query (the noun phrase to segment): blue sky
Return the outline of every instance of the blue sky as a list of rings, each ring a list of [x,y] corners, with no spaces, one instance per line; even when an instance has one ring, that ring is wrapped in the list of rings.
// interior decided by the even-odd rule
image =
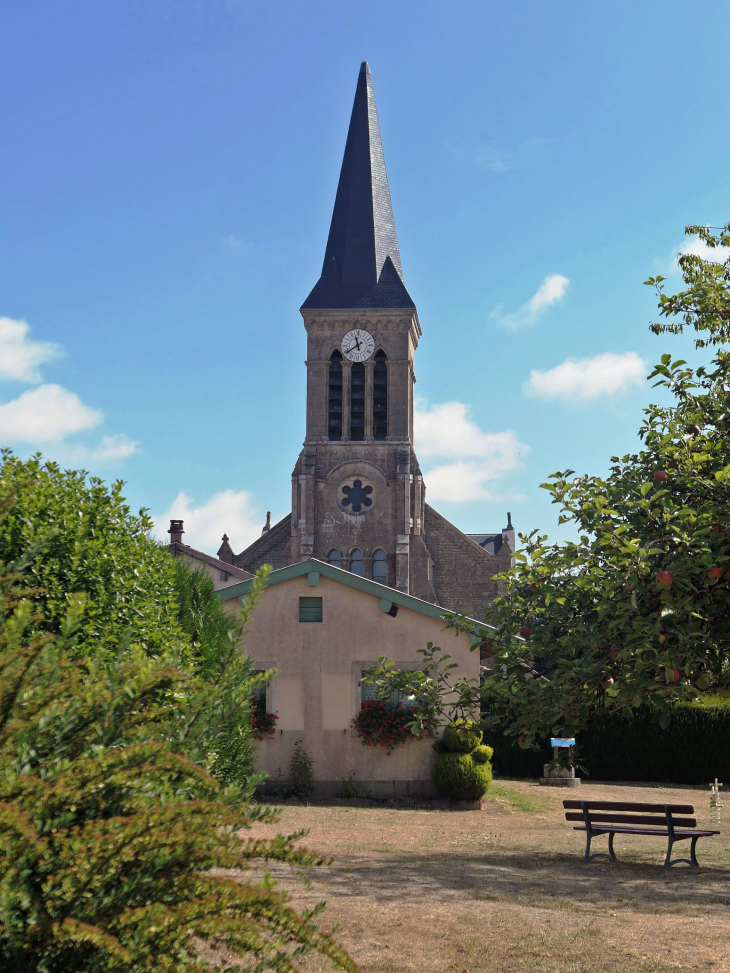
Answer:
[[[634,449],[643,406],[654,396],[641,374],[662,352],[687,353],[691,341],[650,335],[656,299],[641,282],[651,273],[671,271],[687,223],[723,224],[730,216],[726,69],[730,8],[722,2],[462,2],[294,2],[74,1],[2,5],[0,22],[0,441],[24,456],[36,450],[109,479],[123,477],[131,504],[150,507],[157,517],[185,516],[189,543],[215,551],[224,528],[238,551],[259,532],[268,508],[277,519],[289,511],[291,472],[304,434],[305,336],[298,308],[319,275],[359,65],[368,59],[372,71],[406,283],[418,307],[424,336],[418,350],[419,452],[431,503],[465,531],[499,530],[509,509],[519,530],[541,527],[557,538],[557,512],[538,485],[558,468],[603,474],[613,453]]]

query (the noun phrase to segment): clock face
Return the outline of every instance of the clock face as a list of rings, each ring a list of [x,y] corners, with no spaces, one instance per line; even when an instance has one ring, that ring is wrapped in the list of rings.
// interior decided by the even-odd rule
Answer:
[[[343,337],[341,345],[343,353],[348,360],[355,362],[362,362],[367,360],[372,356],[374,349],[374,339],[367,331],[360,329],[355,329],[350,331]]]

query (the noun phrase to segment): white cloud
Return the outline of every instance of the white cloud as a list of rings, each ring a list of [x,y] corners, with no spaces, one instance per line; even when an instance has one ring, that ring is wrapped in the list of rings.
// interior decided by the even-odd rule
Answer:
[[[117,464],[139,451],[139,444],[131,440],[123,433],[109,436],[103,436],[96,446],[88,447],[82,444],[60,443],[53,450],[53,458],[60,462],[85,466]]]
[[[646,378],[648,362],[633,351],[620,354],[604,353],[591,358],[579,359],[569,358],[559,365],[547,371],[532,370],[529,379],[521,386],[526,395],[546,400],[585,401],[626,391],[632,387],[641,385]]]
[[[39,366],[61,356],[63,352],[60,346],[51,342],[29,340],[29,327],[26,322],[5,317],[0,317],[0,379],[21,381],[34,384],[42,380]]]
[[[417,400],[415,411],[415,440],[418,453],[422,459],[438,459],[452,461],[439,463],[424,474],[429,500],[442,500],[458,503],[473,500],[497,499],[485,486],[487,482],[500,478],[521,465],[521,456],[530,451],[529,447],[518,440],[513,430],[495,433],[484,432],[469,416],[469,406],[456,401],[437,404],[429,408],[423,400]]]
[[[167,534],[170,519],[183,519],[185,531],[184,542],[194,548],[214,554],[219,549],[223,533],[229,534],[231,546],[237,551],[243,549],[260,536],[264,523],[258,507],[249,491],[224,490],[214,495],[208,501],[196,506],[194,500],[181,491],[163,514],[153,516],[155,533],[161,539],[168,539]]]
[[[503,305],[499,305],[490,313],[490,318],[496,321],[499,326],[507,330],[514,331],[524,328],[534,326],[542,316],[544,312],[563,298],[569,285],[569,279],[559,274],[554,274],[545,278],[535,294],[524,304],[515,311],[510,313],[502,313]]]
[[[711,248],[703,241],[698,236],[683,240],[680,244],[673,247],[667,258],[655,258],[653,262],[655,273],[665,276],[679,275],[680,271],[678,256],[682,254],[696,255],[705,260],[718,263],[724,263],[730,255],[730,248],[721,247]]]
[[[102,421],[103,414],[84,405],[77,395],[55,384],[47,384],[23,393],[16,399],[0,406],[0,441],[18,441],[43,444],[62,440],[68,435],[95,427]]]

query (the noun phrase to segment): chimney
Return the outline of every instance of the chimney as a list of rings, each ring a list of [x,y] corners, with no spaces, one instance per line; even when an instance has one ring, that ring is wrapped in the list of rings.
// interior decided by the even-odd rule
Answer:
[[[170,527],[168,531],[170,535],[170,544],[183,544],[182,537],[184,531],[183,527],[184,521],[180,520],[170,519]]]
[[[510,511],[507,514],[507,526],[502,529],[502,547],[506,550],[505,545],[507,545],[511,554],[514,554],[516,547],[516,540],[514,526],[513,528]],[[512,566],[514,566],[514,558],[511,559]]]
[[[271,528],[270,519],[271,521],[271,512],[267,510],[267,516],[266,523],[262,531],[262,536],[268,532]]]

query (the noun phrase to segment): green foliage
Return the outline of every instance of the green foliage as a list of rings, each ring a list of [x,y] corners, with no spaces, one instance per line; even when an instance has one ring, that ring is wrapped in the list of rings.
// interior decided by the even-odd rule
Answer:
[[[475,722],[460,719],[444,727],[443,739],[448,751],[470,753],[478,747],[482,740],[482,733]]]
[[[173,558],[174,570],[174,584],[177,603],[177,616],[180,626],[193,648],[193,662],[197,671],[205,678],[214,681],[229,650],[232,636],[238,627],[235,617],[226,611],[217,595],[214,582],[206,569],[202,567],[196,568],[182,555]]]
[[[431,777],[434,785],[440,794],[455,800],[478,800],[486,793],[492,778],[491,766],[488,761],[476,763],[470,753],[448,752],[437,757],[432,767]]]
[[[53,620],[58,633],[41,633],[49,626],[33,607],[46,605],[17,575],[2,569],[0,579],[0,967],[20,973],[174,973],[199,967],[195,940],[234,951],[255,968],[294,971],[297,956],[313,950],[327,956],[336,967],[354,971],[354,964],[328,934],[319,932],[312,920],[320,908],[297,914],[270,878],[247,870],[272,860],[298,867],[321,864],[323,859],[293,845],[301,834],[269,840],[244,836],[253,822],[270,823],[276,819],[271,809],[251,808],[239,786],[224,787],[197,764],[177,753],[180,742],[205,741],[208,716],[201,694],[189,693],[190,676],[150,660],[140,648],[121,653],[97,617],[105,653],[89,642],[89,628],[84,626],[85,594],[70,596],[64,618]],[[85,665],[78,663],[79,641],[92,650]],[[227,877],[234,868],[242,872],[239,880]]]
[[[487,745],[479,745],[472,750],[471,753],[472,758],[476,763],[485,764],[490,761],[493,755],[493,748]]]
[[[203,762],[211,774],[223,783],[236,783],[245,788],[251,776],[254,756],[253,737],[252,691],[272,674],[253,676],[250,658],[240,650],[245,637],[245,626],[225,609],[217,596],[213,580],[204,568],[195,569],[182,557],[174,557],[174,576],[178,621],[191,646],[192,669],[199,674],[202,700],[193,700],[192,706],[206,706],[207,719],[201,725],[205,732],[199,740],[196,734],[182,742],[185,753]],[[254,593],[243,615],[247,622],[259,594]],[[268,567],[261,576],[268,574]]]
[[[297,741],[295,745],[292,760],[290,778],[291,783],[289,790],[292,795],[302,800],[309,799],[314,789],[314,770],[313,759],[303,746],[302,741]]]
[[[460,717],[446,727],[438,747],[433,745],[437,755],[432,767],[431,777],[434,785],[443,796],[458,800],[476,800],[486,793],[492,778],[492,769],[489,761],[492,755],[492,748],[481,745],[482,735],[477,723],[470,718]]]
[[[640,435],[644,447],[636,453],[614,458],[608,477],[573,476],[573,471],[558,472],[544,485],[562,511],[560,521],[574,525],[580,538],[564,544],[551,544],[535,531],[522,539],[516,567],[504,576],[505,593],[491,605],[490,620],[497,625],[493,674],[488,683],[500,682],[501,690],[492,691],[488,717],[527,748],[535,739],[555,733],[573,736],[593,720],[615,712],[627,716],[645,705],[664,728],[678,704],[710,691],[730,695],[730,445],[730,354],[719,348],[710,364],[693,368],[665,353],[649,377],[672,394],[671,404],[648,406]],[[689,254],[679,258],[687,290],[671,297],[664,294],[662,277],[646,281],[658,289],[661,313],[669,322],[652,326],[655,332],[680,332],[686,325],[696,328],[698,348],[726,341],[730,316],[730,261],[720,265]],[[728,227],[718,238],[694,226],[688,232],[698,232],[711,247],[730,243]]]
[[[710,703],[678,703],[674,711],[670,728],[662,729],[649,707],[637,709],[629,719],[615,711],[598,718],[582,730],[579,738],[581,761],[590,769],[591,777],[598,780],[649,781],[682,784],[707,784],[716,777],[725,782],[730,781],[730,750],[726,742],[730,737],[730,706],[725,702]],[[539,739],[537,750],[519,748],[513,738],[494,735],[494,767],[499,776],[527,777],[536,778],[542,776],[542,767],[553,757],[549,738]]]
[[[37,611],[36,624],[56,634],[66,615],[69,595],[85,594],[88,605],[74,643],[76,652],[112,652],[128,641],[128,633],[133,629],[135,641],[149,657],[165,654],[175,661],[186,662],[187,645],[177,621],[173,562],[166,550],[149,538],[152,522],[145,510],[134,516],[122,497],[122,481],[106,487],[101,480],[77,471],[62,471],[54,462],[43,463],[39,456],[24,462],[3,449],[0,470],[0,496],[14,494],[14,504],[0,524],[0,562],[11,563],[30,550],[35,554],[28,568],[30,582],[38,588],[32,598]]]
[[[395,693],[400,698],[418,702],[418,707],[411,710],[412,717],[408,725],[412,734],[418,738],[435,735],[446,721],[472,720],[479,711],[481,698],[479,680],[462,677],[452,679],[452,670],[457,669],[459,664],[447,662],[452,656],[429,642],[425,649],[416,649],[424,658],[424,664],[421,670],[399,670],[392,661],[383,656],[378,657],[378,663],[364,672],[362,681],[375,685],[378,699],[388,701]]]
[[[394,747],[414,738],[410,728],[415,715],[415,709],[405,707],[400,703],[394,703],[380,699],[363,701],[359,714],[351,721],[351,726],[361,737],[363,746],[382,746],[386,748],[386,755],[390,756]]]

